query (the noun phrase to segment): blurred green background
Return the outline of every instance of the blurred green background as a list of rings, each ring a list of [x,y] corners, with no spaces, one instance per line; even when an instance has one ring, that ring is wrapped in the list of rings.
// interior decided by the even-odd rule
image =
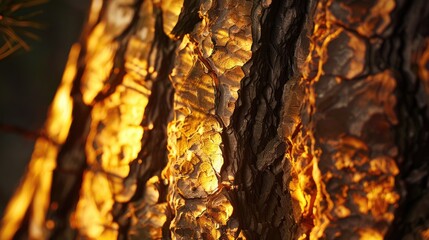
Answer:
[[[35,21],[43,24],[45,28],[36,32],[40,39],[29,41],[31,51],[20,50],[0,62],[0,123],[19,127],[34,131],[39,130],[43,124],[50,103],[60,82],[71,45],[78,40],[91,0],[50,0],[49,2],[37,7],[37,10],[41,10],[41,14],[36,17]],[[13,132],[0,131],[0,215],[4,209],[25,171],[26,166],[30,159],[34,144],[34,140]]]

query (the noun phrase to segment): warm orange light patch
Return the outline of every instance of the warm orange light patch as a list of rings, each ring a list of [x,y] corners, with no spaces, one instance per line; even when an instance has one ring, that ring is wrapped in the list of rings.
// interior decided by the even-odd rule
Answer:
[[[141,125],[153,82],[156,77],[156,73],[152,64],[150,46],[154,36],[152,9],[152,2],[145,1],[141,9],[142,18],[140,27],[131,38],[127,45],[125,59],[125,73],[121,77],[119,68],[115,68],[112,53],[117,49],[117,43],[112,36],[119,33],[118,29],[126,25],[133,13],[126,5],[121,6],[121,11],[128,17],[116,23],[116,10],[110,6],[111,13],[106,21],[98,24],[88,38],[88,48],[87,65],[83,78],[83,97],[86,104],[93,105],[91,116],[91,126],[86,142],[86,155],[89,168],[84,175],[80,198],[73,220],[76,227],[82,235],[92,239],[117,239],[119,226],[113,221],[112,208],[115,202],[120,203],[129,201],[135,193],[137,187],[135,178],[129,178],[130,172],[130,163],[136,159],[141,149],[141,142],[145,129]],[[110,84],[105,84],[111,71],[118,77],[119,85],[114,87]],[[150,217],[151,211],[164,211],[165,206],[155,205],[153,210],[148,210],[146,218]],[[111,90],[114,90],[96,103],[94,100],[96,96],[102,95]],[[150,224],[157,226],[154,231],[159,231],[162,219]],[[111,28],[116,29],[112,33]],[[110,26],[109,30],[106,26]]]
[[[368,228],[364,229],[359,230],[360,240],[381,240],[383,239],[383,235],[378,231],[374,229]]]
[[[88,37],[87,44],[87,54],[85,72],[82,77],[82,83],[81,90],[85,104],[92,105],[95,97],[102,90],[113,67],[113,55],[117,48],[117,43],[111,41],[113,37],[106,29],[106,23],[99,23]]]
[[[169,37],[175,38],[174,37],[171,33],[173,29],[176,24],[183,5],[184,0],[160,0],[160,4],[162,9],[163,22],[163,26],[164,32],[169,35],[171,36]]]
[[[296,237],[300,239],[320,239],[334,237],[334,235],[327,237],[325,232],[328,227],[331,233],[341,234],[340,228],[333,229],[339,220],[357,214],[366,214],[371,221],[366,222],[366,226],[359,226],[361,239],[382,239],[389,223],[393,221],[393,213],[400,196],[395,189],[395,176],[399,173],[394,157],[396,153],[394,148],[386,154],[377,150],[364,139],[366,133],[371,131],[371,127],[362,125],[373,115],[378,114],[383,115],[383,120],[379,120],[381,126],[376,126],[379,132],[388,135],[390,130],[385,125],[397,123],[394,107],[396,103],[393,92],[396,86],[392,73],[388,71],[380,72],[360,81],[359,77],[365,72],[367,44],[357,32],[363,36],[372,36],[373,32],[382,33],[390,23],[389,13],[394,9],[394,2],[389,0],[377,1],[371,9],[359,9],[359,11],[368,11],[368,16],[364,20],[351,14],[346,18],[338,12],[344,11],[353,12],[352,8],[362,7],[357,3],[343,3],[339,1],[323,1],[318,3],[314,17],[314,26],[311,39],[309,55],[300,67],[303,77],[300,84],[307,85],[305,94],[308,98],[302,113],[312,119],[295,138],[289,139],[291,147],[290,152],[286,157],[291,163],[291,173],[288,179],[294,215],[299,227]],[[329,109],[337,109],[348,108],[351,102],[363,109],[368,109],[366,114],[351,115],[343,120],[343,131],[340,136],[326,134],[317,124],[327,118],[335,120],[335,116],[330,116]],[[344,96],[337,99],[327,108],[324,100],[329,98],[325,96],[342,84],[344,89],[355,92],[360,91],[366,96],[354,99],[349,92],[335,92],[331,99],[337,96]],[[378,89],[364,92],[359,87],[364,84]],[[370,228],[377,224],[385,224],[383,229]],[[318,116],[318,104],[324,106]],[[338,111],[339,117],[350,113]],[[327,86],[319,92],[316,91],[324,84]],[[293,132],[294,128],[286,128],[288,133]],[[348,26],[355,31],[351,31],[343,26]],[[290,126],[294,126],[290,116]],[[340,60],[337,55],[343,56]],[[344,132],[349,129],[350,133]],[[327,124],[323,123],[326,129]],[[333,120],[331,124],[336,124]]]
[[[53,171],[56,166],[56,160],[58,152],[58,148],[65,140],[68,134],[72,119],[72,99],[70,94],[76,71],[76,66],[80,50],[80,45],[74,45],[70,52],[68,62],[61,82],[48,113],[44,129],[45,138],[40,138],[36,141],[31,159],[26,174],[25,179],[21,184],[9,203],[1,223],[0,239],[11,239],[19,227],[27,211],[30,210],[32,217],[30,223],[30,233],[34,238],[41,239],[46,236],[45,216],[49,203],[50,191]]]
[[[102,238],[107,239],[117,239],[117,233],[110,238],[106,238],[111,235],[109,228],[117,229],[117,225],[113,222],[113,218],[111,214],[112,205],[114,204],[113,195],[108,178],[105,173],[99,171],[97,172],[87,171],[84,175],[81,193],[74,217],[74,224],[82,235],[92,239],[98,239]]]
[[[230,239],[238,228],[227,227],[227,235],[222,235],[220,229],[225,227],[230,218],[233,209],[231,204],[221,191],[222,187],[220,183],[220,170],[224,161],[220,147],[222,143],[221,134],[223,125],[228,125],[238,94],[239,84],[244,75],[241,66],[251,58],[250,48],[251,44],[250,17],[251,3],[241,4],[233,10],[228,10],[233,1],[221,1],[226,8],[227,17],[219,18],[209,15],[209,10],[214,7],[210,1],[203,1],[199,13],[202,20],[191,34],[185,36],[177,50],[177,56],[174,68],[171,75],[172,83],[175,89],[174,119],[168,126],[169,163],[163,174],[169,185],[169,203],[174,211],[175,216],[170,226],[174,238],[201,238],[203,233],[215,239],[223,237]],[[230,98],[223,105],[215,102],[215,91],[222,91]],[[215,112],[222,118],[223,123],[213,116]],[[190,220],[196,229],[186,229],[189,224]],[[240,19],[237,15],[237,11],[244,15]],[[234,18],[232,22],[229,18]],[[217,50],[213,52],[215,46]]]

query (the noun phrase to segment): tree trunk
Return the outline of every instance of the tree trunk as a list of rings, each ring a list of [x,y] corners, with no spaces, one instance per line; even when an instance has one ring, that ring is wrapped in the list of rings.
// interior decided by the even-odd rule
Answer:
[[[424,0],[343,1],[339,0],[151,0],[93,0],[89,16],[80,42],[73,46],[62,82],[50,110],[43,136],[38,139],[26,176],[10,203],[2,221],[0,238],[105,239],[429,239],[429,50],[429,4]]]

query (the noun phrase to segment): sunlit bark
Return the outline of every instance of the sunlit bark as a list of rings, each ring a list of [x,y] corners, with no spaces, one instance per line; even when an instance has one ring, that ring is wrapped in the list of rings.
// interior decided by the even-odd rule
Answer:
[[[72,48],[62,83],[53,102],[45,127],[45,137],[37,140],[34,153],[25,178],[10,203],[3,218],[0,238],[71,239],[389,239],[429,239],[429,109],[429,33],[426,23],[429,18],[429,5],[424,1],[387,0],[369,1],[311,0],[198,0],[93,0],[89,16],[80,42]]]

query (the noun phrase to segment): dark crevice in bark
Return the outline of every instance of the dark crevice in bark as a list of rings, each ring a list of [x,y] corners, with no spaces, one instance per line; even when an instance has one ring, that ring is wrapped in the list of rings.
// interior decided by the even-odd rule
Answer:
[[[83,74],[86,50],[83,46],[78,58],[78,68],[72,88],[71,95],[73,101],[72,120],[68,137],[58,153],[57,161],[57,165],[53,173],[53,177],[50,198],[51,205],[48,210],[47,216],[47,220],[53,220],[55,224],[55,228],[51,230],[50,239],[57,239],[59,236],[64,237],[71,238],[75,237],[77,233],[70,227],[69,217],[71,213],[75,208],[78,200],[82,181],[83,172],[86,167],[86,159],[84,149],[85,140],[89,129],[90,113],[93,107],[83,104],[82,94],[80,90],[81,86],[81,78]]]
[[[114,57],[113,66],[109,74],[109,78],[107,80],[104,84],[104,88],[100,91],[94,99],[93,104],[103,101],[105,99],[115,92],[116,88],[121,84],[126,73],[124,63],[125,65],[125,55],[127,50],[129,39],[134,33],[136,29],[137,23],[140,17],[140,10],[143,0],[139,0],[133,4],[134,12],[132,19],[124,31],[114,38],[114,41],[118,43],[119,45],[118,49],[115,53]]]
[[[91,110],[93,106],[89,106],[84,103],[81,91],[81,80],[85,69],[84,64],[86,52],[85,49],[85,44],[82,44],[82,49],[79,56],[78,65],[79,66],[72,89],[71,94],[73,101],[72,122],[68,136],[57,157],[57,166],[54,171],[51,196],[51,206],[55,206],[48,209],[47,219],[55,221],[55,226],[51,233],[50,238],[54,239],[63,238],[75,238],[77,234],[76,230],[71,227],[69,219],[71,214],[75,209],[79,198],[84,169],[86,169],[85,143],[89,132]],[[119,43],[119,48],[115,54],[114,59],[114,66],[109,74],[109,78],[106,83],[106,88],[101,91],[94,99],[94,103],[99,102],[110,96],[121,82],[125,73],[124,65],[125,59],[125,54],[129,37],[135,27],[135,23],[139,18],[139,12],[137,9],[130,24],[116,39]],[[139,10],[143,1],[137,1],[135,7]]]
[[[184,4],[177,23],[174,27],[171,33],[176,36],[181,38],[182,37],[186,34],[190,33],[194,28],[197,23],[201,21],[201,19],[199,15],[199,9],[201,4],[201,0],[184,0]]]
[[[118,42],[119,46],[118,50],[115,52],[115,56],[113,58],[113,66],[109,73],[109,77],[104,84],[104,88],[95,96],[93,104],[100,102],[107,98],[114,93],[116,89],[122,82],[126,73],[125,68],[125,55],[127,50],[129,38],[133,35],[136,29],[137,23],[140,18],[140,9],[142,4],[144,0],[138,0],[130,7],[135,9],[131,21],[128,25],[124,30],[124,31],[114,38],[114,42]]]
[[[289,230],[285,228],[285,216],[291,213],[290,203],[286,201],[287,193],[283,193],[281,177],[283,173],[278,167],[285,153],[286,147],[284,140],[278,138],[277,129],[279,125],[282,96],[284,84],[293,76],[295,69],[295,46],[301,32],[307,16],[307,1],[273,1],[270,7],[264,10],[261,19],[261,32],[260,45],[253,54],[250,70],[250,75],[242,81],[236,108],[233,114],[231,126],[237,136],[238,148],[237,152],[238,170],[235,179],[235,184],[239,186],[237,191],[231,193],[233,201],[234,215],[240,222],[240,226],[248,239],[265,239],[273,237],[287,239],[291,237],[287,235]],[[266,167],[262,169],[257,170],[257,162],[267,162]],[[274,154],[264,154],[264,150],[275,148]],[[265,196],[264,200],[260,200],[261,196]]]
[[[176,45],[163,31],[163,25],[161,11],[155,7],[156,20],[155,25],[155,38],[154,38],[151,51],[157,50],[155,69],[158,74],[154,81],[141,125],[145,130],[143,136],[141,145],[142,147],[137,158],[130,165],[130,173],[125,182],[129,178],[137,178],[137,188],[135,193],[129,202],[125,203],[116,203],[114,209],[117,210],[113,212],[114,220],[120,225],[119,234],[119,238],[126,239],[128,235],[131,225],[129,216],[125,216],[129,208],[128,204],[142,200],[144,196],[145,186],[146,182],[153,176],[160,176],[161,171],[165,168],[168,160],[167,139],[167,125],[171,121],[174,90],[168,76],[171,72],[173,68],[173,62]],[[158,187],[160,195],[158,203],[167,202],[167,187],[161,183]],[[165,236],[169,238],[168,221]],[[146,80],[151,78],[150,73]],[[166,217],[171,220],[171,216]]]
[[[139,20],[141,16],[140,15],[140,10],[142,5],[145,0],[134,0],[136,1],[130,5],[132,6],[124,6],[122,7],[127,7],[133,9],[134,9],[134,13],[130,23],[128,25],[123,31],[122,33],[115,37],[115,41],[122,43],[127,43],[126,39],[131,35],[133,34],[135,30],[136,24]]]
[[[70,133],[58,156],[58,161],[56,169],[54,171],[51,196],[51,206],[56,202],[58,207],[51,208],[48,214],[48,219],[55,221],[55,228],[52,234],[52,239],[57,239],[60,237],[70,236],[68,232],[75,234],[75,230],[70,227],[69,217],[71,213],[75,208],[80,195],[79,193],[81,187],[83,172],[86,166],[86,159],[84,150],[85,140],[89,130],[89,123],[91,108],[83,104],[78,104],[74,101],[73,118],[74,119],[70,128]]]
[[[412,69],[414,64],[410,58],[412,51],[416,49],[416,39],[423,37],[428,37],[426,30],[420,26],[427,24],[429,14],[429,5],[424,1],[398,1],[398,6],[392,17],[395,21],[391,27],[393,31],[383,50],[384,59],[388,66],[397,71],[398,77],[396,93],[398,99],[396,109],[399,122],[396,128],[399,153],[398,166],[400,171],[397,177],[398,187],[401,192],[401,199],[395,214],[395,218],[389,229],[385,239],[418,239],[421,231],[429,226],[429,166],[428,162],[429,150],[429,117],[426,112],[427,105],[417,98],[419,88],[423,87],[423,79],[419,79],[417,72]]]

